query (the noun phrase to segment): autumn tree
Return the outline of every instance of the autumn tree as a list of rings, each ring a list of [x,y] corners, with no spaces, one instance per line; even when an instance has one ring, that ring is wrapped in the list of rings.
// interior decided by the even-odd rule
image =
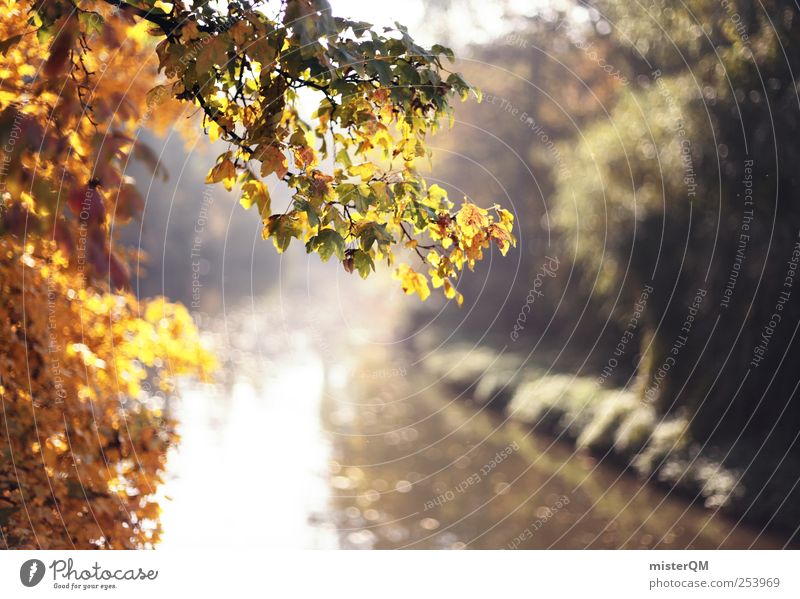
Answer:
[[[3,428],[0,437],[0,531],[7,547],[124,548],[154,544],[159,539],[158,507],[152,496],[163,472],[165,449],[175,439],[172,424],[163,414],[163,404],[181,374],[205,375],[214,364],[184,308],[161,299],[139,301],[127,291],[129,250],[117,243],[114,230],[141,213],[143,201],[126,170],[132,158],[147,163],[157,176],[164,173],[152,151],[138,141],[137,128],[177,126],[188,136],[201,132],[225,145],[206,179],[240,194],[242,205],[257,212],[265,236],[282,252],[296,239],[324,260],[335,257],[345,270],[366,277],[383,262],[392,268],[404,291],[427,299],[431,285],[459,302],[458,275],[475,264],[493,242],[504,254],[514,242],[511,213],[498,207],[483,208],[465,199],[457,207],[440,187],[426,184],[416,165],[429,155],[425,137],[452,113],[451,99],[479,93],[448,67],[453,52],[439,45],[427,50],[416,44],[402,26],[378,32],[368,24],[333,16],[326,0],[197,4],[112,0],[0,0],[5,17],[0,27],[0,138],[3,142],[2,183],[2,365]],[[286,209],[273,210],[270,188],[286,184],[293,194]]]
[[[645,286],[652,288],[643,310],[638,380],[630,382],[644,401],[670,417],[683,417],[688,424],[685,437],[707,447],[723,447],[723,462],[741,467],[743,488],[772,490],[747,507],[748,515],[795,526],[798,518],[796,481],[800,466],[796,427],[800,414],[795,364],[800,356],[796,338],[800,309],[796,272],[800,216],[794,203],[800,188],[797,172],[800,105],[793,73],[800,67],[800,12],[795,2],[776,0],[757,4],[734,0],[725,3],[687,2],[682,8],[660,0],[644,6],[605,0],[591,3],[606,25],[603,37],[616,45],[615,64],[633,84],[623,89],[608,116],[596,119],[570,147],[564,147],[565,159],[585,176],[558,180],[556,221],[577,246],[580,259],[598,271],[598,292],[617,301],[620,318],[626,320]]]

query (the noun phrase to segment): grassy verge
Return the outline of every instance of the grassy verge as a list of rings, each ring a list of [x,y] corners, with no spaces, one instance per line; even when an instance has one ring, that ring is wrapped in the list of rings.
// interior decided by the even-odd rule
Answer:
[[[499,411],[542,432],[573,444],[578,449],[615,460],[642,477],[667,487],[711,509],[719,509],[761,525],[768,525],[791,531],[800,526],[800,502],[796,501],[800,476],[800,460],[781,451],[771,451],[768,443],[754,443],[751,439],[727,446],[702,443],[691,437],[688,426],[689,414],[660,415],[633,390],[607,389],[594,378],[551,373],[527,364],[522,356],[511,354],[500,355],[487,347],[465,347],[435,353],[423,363],[429,373],[464,400]]]

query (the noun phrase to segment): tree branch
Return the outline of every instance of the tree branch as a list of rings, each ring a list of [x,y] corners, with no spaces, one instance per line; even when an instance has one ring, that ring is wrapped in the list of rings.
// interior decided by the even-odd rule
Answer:
[[[198,102],[204,113],[219,126],[233,144],[246,151],[252,156],[254,153],[253,149],[245,143],[245,140],[234,131],[231,130],[219,122],[217,118],[217,111],[213,109],[208,105],[200,92],[198,86],[195,86],[191,91],[192,95]]]
[[[159,13],[155,13],[151,10],[147,10],[130,4],[122,0],[102,0],[107,4],[129,11],[143,19],[158,26],[164,31],[167,36],[171,36],[179,24],[168,18],[163,18]]]

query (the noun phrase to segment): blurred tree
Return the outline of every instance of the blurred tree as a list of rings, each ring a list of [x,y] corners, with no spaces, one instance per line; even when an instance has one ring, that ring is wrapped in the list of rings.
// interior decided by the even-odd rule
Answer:
[[[568,236],[578,240],[579,252],[586,262],[602,270],[604,290],[622,289],[630,297],[638,296],[644,284],[655,287],[646,307],[647,325],[638,385],[643,399],[658,406],[662,412],[687,414],[694,439],[736,443],[749,460],[763,461],[745,473],[755,489],[775,475],[788,450],[797,456],[797,423],[800,418],[795,364],[800,356],[795,338],[800,317],[800,295],[796,274],[800,214],[792,204],[800,191],[798,175],[800,108],[793,74],[800,68],[800,11],[794,1],[772,0],[757,5],[744,1],[670,3],[655,0],[646,6],[603,0],[592,3],[596,21],[605,23],[606,39],[614,39],[616,58],[634,85],[624,88],[612,112],[585,129],[579,142],[564,148],[567,161],[583,173],[583,177],[559,180],[557,221]]]
[[[558,178],[581,180],[585,165],[570,162],[561,145],[579,138],[584,128],[612,108],[627,82],[627,71],[608,73],[600,64],[623,64],[611,56],[617,49],[608,37],[591,41],[596,60],[590,59],[580,38],[592,37],[593,29],[572,19],[567,12],[553,10],[525,19],[511,19],[522,24],[490,44],[474,46],[458,65],[468,79],[481,82],[483,102],[462,107],[452,131],[433,139],[439,148],[433,168],[442,185],[474,190],[477,197],[505,197],[504,203],[512,201],[521,242],[516,258],[482,265],[478,275],[462,279],[459,289],[465,293],[468,312],[447,309],[441,317],[448,331],[455,328],[469,339],[484,337],[500,347],[511,342],[516,351],[529,351],[535,347],[539,361],[546,362],[545,354],[553,356],[552,368],[569,372],[602,367],[622,334],[619,323],[610,318],[615,299],[612,293],[595,294],[597,266],[575,261],[575,240],[561,234],[554,224],[555,194]],[[551,256],[557,258],[563,266],[555,277],[549,277],[524,325],[524,332],[514,341],[510,336],[525,298]],[[621,358],[613,376],[621,383],[629,375],[637,352],[631,351]],[[587,353],[587,339],[596,340],[597,351]]]
[[[394,265],[396,251],[420,258],[421,267],[399,262],[394,271],[405,292],[427,298],[430,284],[461,302],[454,282],[464,267],[472,268],[493,241],[504,254],[514,242],[511,213],[496,206],[488,210],[466,201],[456,210],[441,187],[425,184],[415,163],[428,155],[425,138],[443,116],[451,115],[450,97],[472,92],[460,75],[445,68],[441,57],[453,61],[452,51],[439,45],[427,50],[417,45],[403,27],[380,34],[365,23],[332,17],[327,1],[193,3],[150,1],[0,0],[6,17],[0,27],[3,79],[0,88],[0,135],[3,140],[2,201],[3,366],[3,465],[0,471],[0,527],[6,545],[49,547],[136,547],[158,539],[157,508],[151,496],[163,466],[165,448],[174,436],[158,399],[141,390],[147,377],[171,393],[177,374],[206,372],[211,363],[185,310],[159,299],[142,305],[124,290],[128,282],[125,250],[114,237],[115,227],[139,215],[143,202],[125,168],[133,157],[149,165],[155,175],[165,175],[154,153],[138,141],[137,127],[179,126],[189,137],[196,122],[180,118],[186,106],[202,114],[202,131],[227,145],[205,180],[239,190],[244,208],[256,207],[266,237],[282,252],[296,237],[325,261],[335,255],[346,270],[367,277],[380,259]],[[292,189],[292,202],[284,212],[272,213],[267,177]],[[317,107],[309,120],[299,114],[310,101]]]
[[[524,25],[490,44],[471,48],[471,54],[458,65],[470,80],[480,81],[485,101],[463,108],[451,135],[434,138],[441,149],[435,171],[442,185],[477,190],[477,196],[512,198],[521,240],[517,261],[483,264],[478,275],[462,279],[468,310],[435,313],[447,332],[511,351],[531,352],[535,364],[579,374],[597,374],[599,384],[625,385],[637,390],[643,402],[683,428],[684,416],[691,427],[667,442],[655,438],[653,456],[641,470],[675,483],[693,476],[686,464],[703,471],[696,478],[710,490],[720,463],[743,476],[732,482],[741,513],[760,521],[796,526],[800,454],[797,443],[800,414],[793,363],[800,357],[795,338],[800,312],[800,294],[795,283],[800,215],[791,204],[798,191],[798,95],[793,73],[800,67],[797,4],[777,1],[758,6],[748,2],[631,3],[609,0],[570,5],[562,12],[545,7]],[[546,279],[516,341],[509,333],[549,254],[562,258],[558,276]]]

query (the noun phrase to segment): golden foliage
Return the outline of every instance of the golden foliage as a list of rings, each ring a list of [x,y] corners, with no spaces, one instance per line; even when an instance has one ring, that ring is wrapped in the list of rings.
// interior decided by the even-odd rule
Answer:
[[[167,448],[175,439],[173,425],[163,410],[164,398],[173,393],[176,376],[208,372],[214,360],[202,346],[187,310],[160,298],[141,304],[128,294],[99,293],[85,287],[80,274],[68,268],[66,258],[48,242],[22,248],[12,240],[0,240],[0,287],[3,299],[0,308],[0,397],[2,401],[2,431],[0,435],[0,521],[7,544],[21,548],[132,548],[154,544],[158,539],[158,504],[150,497],[160,482]]]
[[[0,356],[0,454],[0,530],[7,546],[35,548],[130,548],[150,545],[159,539],[158,505],[151,497],[160,481],[167,448],[175,439],[174,428],[164,412],[164,399],[173,393],[178,375],[205,375],[213,364],[186,310],[161,299],[140,303],[123,290],[128,282],[124,253],[111,242],[110,228],[139,215],[144,204],[125,168],[130,159],[137,156],[158,175],[164,174],[153,152],[136,140],[138,128],[182,127],[181,103],[167,95],[149,93],[157,76],[158,59],[153,54],[148,25],[102,2],[76,11],[70,2],[33,3],[27,0],[0,0],[2,53],[0,61],[0,135],[2,154],[0,173],[0,285],[2,289]]]

